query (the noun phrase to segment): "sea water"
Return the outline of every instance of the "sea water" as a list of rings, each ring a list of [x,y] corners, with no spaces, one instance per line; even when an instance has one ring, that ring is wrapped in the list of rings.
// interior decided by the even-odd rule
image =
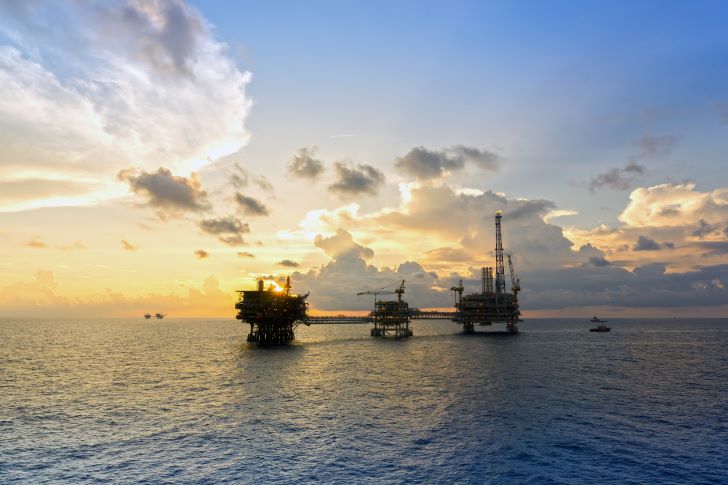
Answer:
[[[296,341],[287,347],[260,349],[245,343],[247,329],[235,320],[173,319],[160,320],[0,320],[0,483],[98,482],[393,483],[728,483],[728,320],[643,319],[609,321],[612,333],[590,333],[587,320],[530,320],[521,324],[520,335],[483,334],[462,335],[454,322],[415,321],[413,338],[400,340],[372,338],[366,325],[298,327]]]

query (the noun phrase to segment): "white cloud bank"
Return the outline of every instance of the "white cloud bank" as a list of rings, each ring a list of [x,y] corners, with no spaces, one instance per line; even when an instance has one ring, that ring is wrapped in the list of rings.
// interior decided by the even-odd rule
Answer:
[[[42,182],[44,191],[28,191],[28,196],[0,199],[0,210],[16,210],[53,205],[81,204],[125,193],[126,189],[113,177],[118,171],[131,166],[150,171],[163,166],[186,175],[223,156],[234,153],[248,141],[244,123],[251,104],[244,91],[251,75],[238,67],[200,13],[180,0],[142,2],[130,0],[107,3],[70,2],[65,4],[26,2],[0,2],[0,146],[0,176],[18,192]]]

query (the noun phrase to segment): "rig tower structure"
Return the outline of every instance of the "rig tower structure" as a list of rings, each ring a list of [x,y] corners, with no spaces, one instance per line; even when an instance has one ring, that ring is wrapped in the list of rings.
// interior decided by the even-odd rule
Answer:
[[[495,249],[496,263],[496,294],[500,295],[505,293],[505,274],[502,237],[501,228],[502,212],[497,210],[495,217],[496,245]]]

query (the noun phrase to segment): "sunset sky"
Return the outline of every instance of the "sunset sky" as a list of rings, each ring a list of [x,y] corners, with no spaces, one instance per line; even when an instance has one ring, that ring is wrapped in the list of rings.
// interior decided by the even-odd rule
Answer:
[[[410,306],[449,307],[454,300],[449,288],[463,278],[467,292],[479,288],[479,267],[493,265],[494,213],[502,209],[506,252],[511,254],[522,283],[521,303],[525,316],[668,316],[673,315],[728,316],[728,5],[724,2],[468,2],[464,1],[272,2],[200,1],[23,2],[0,0],[0,316],[135,316],[158,311],[175,316],[234,317],[235,290],[253,288],[256,277],[292,277],[295,292],[309,292],[314,311],[366,310],[372,302],[354,293],[406,279]]]

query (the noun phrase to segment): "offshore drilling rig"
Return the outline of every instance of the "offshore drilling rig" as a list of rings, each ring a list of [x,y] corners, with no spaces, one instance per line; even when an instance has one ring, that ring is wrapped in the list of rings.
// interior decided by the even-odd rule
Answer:
[[[507,256],[511,280],[511,292],[506,291],[504,255],[501,227],[502,213],[498,211],[495,217],[496,241],[496,267],[481,268],[481,292],[463,296],[464,288],[461,280],[458,285],[451,288],[456,294],[455,311],[424,311],[411,307],[402,299],[406,289],[404,279],[395,290],[388,289],[391,285],[375,290],[362,291],[356,295],[374,295],[374,309],[367,315],[308,316],[307,294],[303,295],[291,294],[290,276],[283,288],[272,285],[266,290],[262,279],[258,281],[257,290],[238,291],[240,297],[235,307],[238,311],[236,318],[251,325],[247,341],[263,345],[286,344],[294,339],[294,329],[300,324],[374,324],[370,334],[377,337],[392,336],[397,339],[412,336],[411,319],[449,320],[463,325],[463,333],[473,333],[476,325],[483,326],[498,322],[505,322],[507,333],[518,334],[517,324],[520,320],[518,296],[520,289],[520,281],[516,275],[510,255]],[[386,301],[378,300],[378,295],[398,295],[396,300]]]
[[[512,284],[511,292],[506,292],[504,253],[501,228],[502,212],[498,211],[495,216],[496,242],[495,252],[496,258],[495,276],[494,280],[492,267],[482,268],[481,285],[481,292],[468,295],[463,297],[464,288],[461,280],[458,286],[452,287],[451,291],[455,292],[457,296],[453,321],[462,324],[464,333],[472,333],[476,324],[481,326],[490,325],[494,322],[505,322],[507,332],[514,334],[518,332],[516,323],[520,321],[520,313],[517,295],[520,290],[520,282],[516,275],[510,255],[507,256]]]

